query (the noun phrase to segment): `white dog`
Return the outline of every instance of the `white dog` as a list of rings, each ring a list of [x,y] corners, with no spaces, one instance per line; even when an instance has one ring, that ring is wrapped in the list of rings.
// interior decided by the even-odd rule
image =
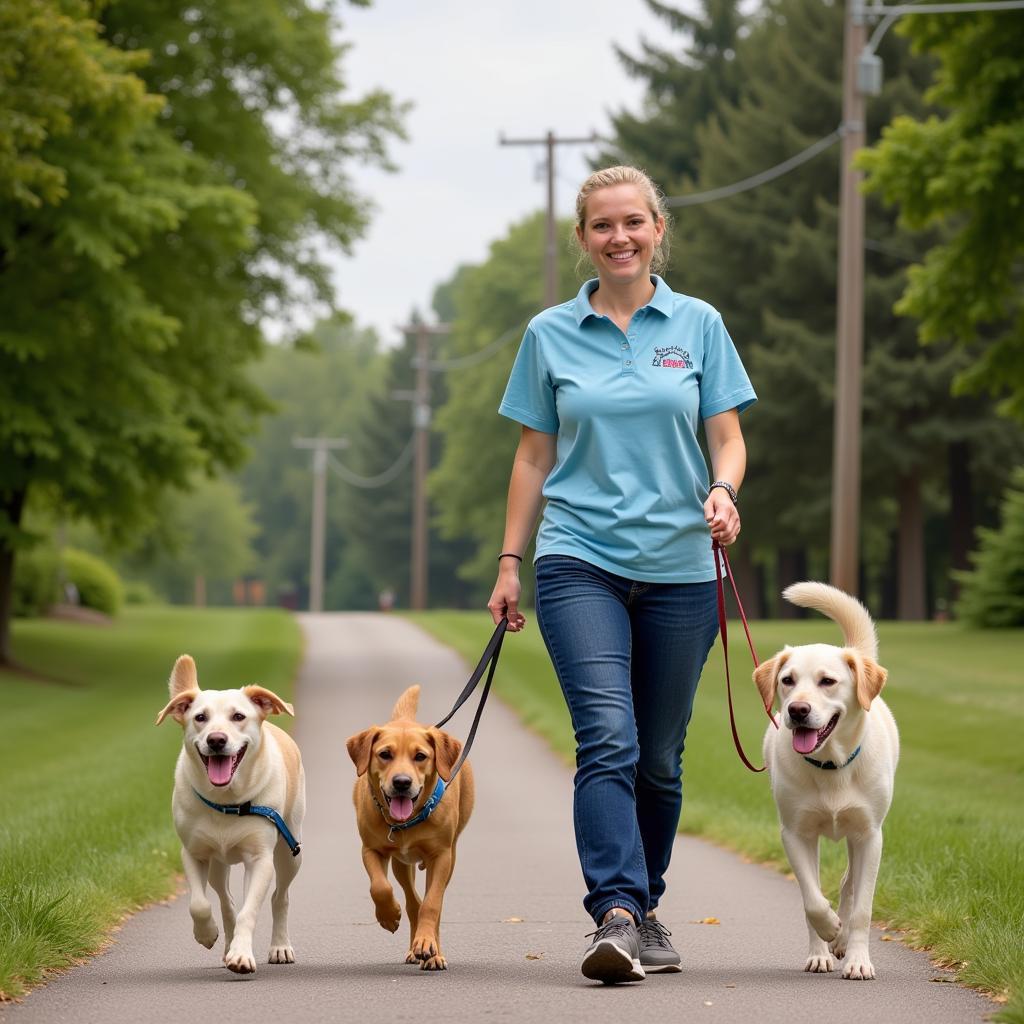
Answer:
[[[224,965],[233,972],[245,975],[256,971],[252,942],[257,916],[276,874],[276,889],[272,898],[273,924],[268,963],[294,963],[287,923],[288,889],[300,866],[299,844],[305,808],[304,775],[298,748],[285,732],[264,720],[271,714],[294,713],[292,707],[270,691],[256,685],[223,691],[199,689],[195,664],[189,655],[177,659],[169,683],[171,700],[156,717],[158,726],[169,714],[184,727],[184,742],[176,767],[172,804],[174,824],[182,843],[182,861],[190,892],[189,906],[196,941],[211,949],[219,936],[206,892],[207,880],[219,896],[225,937]],[[228,884],[230,864],[245,864],[244,899],[237,917]]]
[[[779,696],[783,728],[767,727],[763,750],[780,819],[782,840],[802,893],[809,936],[809,953],[804,970],[812,972],[834,971],[836,958],[847,958],[841,975],[847,979],[872,980],[876,975],[867,950],[873,898],[882,849],[882,824],[891,803],[899,748],[898,732],[892,714],[879,695],[888,674],[877,662],[877,638],[871,616],[855,598],[823,583],[803,582],[788,587],[782,596],[796,605],[815,609],[836,621],[844,633],[845,648],[822,644],[787,647],[754,670],[754,680],[767,707]],[[841,887],[838,917],[823,894],[819,882],[818,837],[847,840],[848,866]]]

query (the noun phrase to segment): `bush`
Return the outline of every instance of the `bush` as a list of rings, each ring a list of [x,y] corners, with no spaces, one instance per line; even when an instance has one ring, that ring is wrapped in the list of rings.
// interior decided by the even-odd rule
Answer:
[[[56,551],[49,547],[37,547],[17,553],[15,559],[13,585],[13,616],[21,618],[36,617],[45,613],[47,609],[59,599],[58,577],[57,568],[58,563]]]
[[[164,600],[148,582],[138,580],[124,581],[123,592],[124,602],[128,605],[152,605],[165,604]]]
[[[957,606],[958,614],[972,625],[983,627],[1024,627],[1024,467],[1017,467],[1002,501],[1000,529],[983,529],[978,530],[979,546],[970,556],[975,567],[972,571],[955,574],[962,585],[961,598]]]
[[[117,614],[120,609],[123,598],[123,588],[120,578],[114,570],[99,558],[86,552],[71,548],[67,548],[62,551],[61,561],[66,580],[74,585],[77,590],[80,604],[112,616]]]

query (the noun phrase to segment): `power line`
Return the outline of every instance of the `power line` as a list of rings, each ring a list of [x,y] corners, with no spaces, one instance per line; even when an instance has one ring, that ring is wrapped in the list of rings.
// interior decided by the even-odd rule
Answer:
[[[518,325],[506,331],[482,349],[464,356],[441,361],[432,361],[427,365],[431,371],[446,371],[464,369],[484,361],[511,341],[520,338],[529,320],[524,320]]]
[[[678,207],[702,204],[724,198],[750,190],[781,177],[817,156],[841,140],[846,132],[841,126],[834,131],[787,160],[765,171],[732,184],[711,190],[674,197],[666,197],[665,204],[669,207]]]
[[[332,455],[328,454],[328,464],[335,473],[349,484],[364,489],[372,489],[384,486],[393,482],[408,464],[413,452],[416,437],[415,433],[410,435],[409,439],[404,448],[389,468],[374,476],[368,477],[358,474],[342,464]]]

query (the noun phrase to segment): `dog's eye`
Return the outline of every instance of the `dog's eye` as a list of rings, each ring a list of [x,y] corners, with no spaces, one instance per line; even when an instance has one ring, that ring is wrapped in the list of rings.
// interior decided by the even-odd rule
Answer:
[[[236,711],[232,716],[232,721],[239,722],[244,721],[246,716],[242,713]]]
[[[200,712],[195,715],[194,720],[198,723],[202,723],[207,721],[207,716],[204,712]]]
[[[829,677],[823,677],[820,682],[820,685],[828,687],[836,684],[836,679]]]
[[[427,760],[427,754],[421,751],[419,751],[415,754],[414,759],[415,761],[420,762]]]
[[[384,761],[388,761],[392,759],[392,753],[388,750],[385,749],[378,752],[378,757]]]
[[[780,679],[780,683],[785,686],[793,685],[793,678],[789,676],[785,676]]]

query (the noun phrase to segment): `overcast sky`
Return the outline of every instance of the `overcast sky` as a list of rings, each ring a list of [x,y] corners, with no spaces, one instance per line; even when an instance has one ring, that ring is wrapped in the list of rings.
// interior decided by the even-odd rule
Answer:
[[[369,232],[337,269],[341,305],[355,315],[358,325],[376,327],[385,343],[397,342],[395,326],[405,321],[413,307],[428,311],[433,290],[461,264],[485,260],[489,244],[504,235],[511,223],[546,205],[542,147],[499,146],[497,138],[542,138],[549,129],[558,135],[579,137],[609,131],[609,111],[640,109],[643,84],[627,77],[613,49],[614,42],[636,54],[641,36],[672,46],[664,23],[652,15],[643,0],[375,0],[372,8],[343,7],[343,39],[352,45],[343,63],[352,98],[378,86],[414,104],[405,122],[410,140],[391,147],[397,174],[355,168],[354,183],[376,206]],[[576,190],[588,172],[585,159],[593,147],[560,146],[556,154],[558,214],[570,216]]]

